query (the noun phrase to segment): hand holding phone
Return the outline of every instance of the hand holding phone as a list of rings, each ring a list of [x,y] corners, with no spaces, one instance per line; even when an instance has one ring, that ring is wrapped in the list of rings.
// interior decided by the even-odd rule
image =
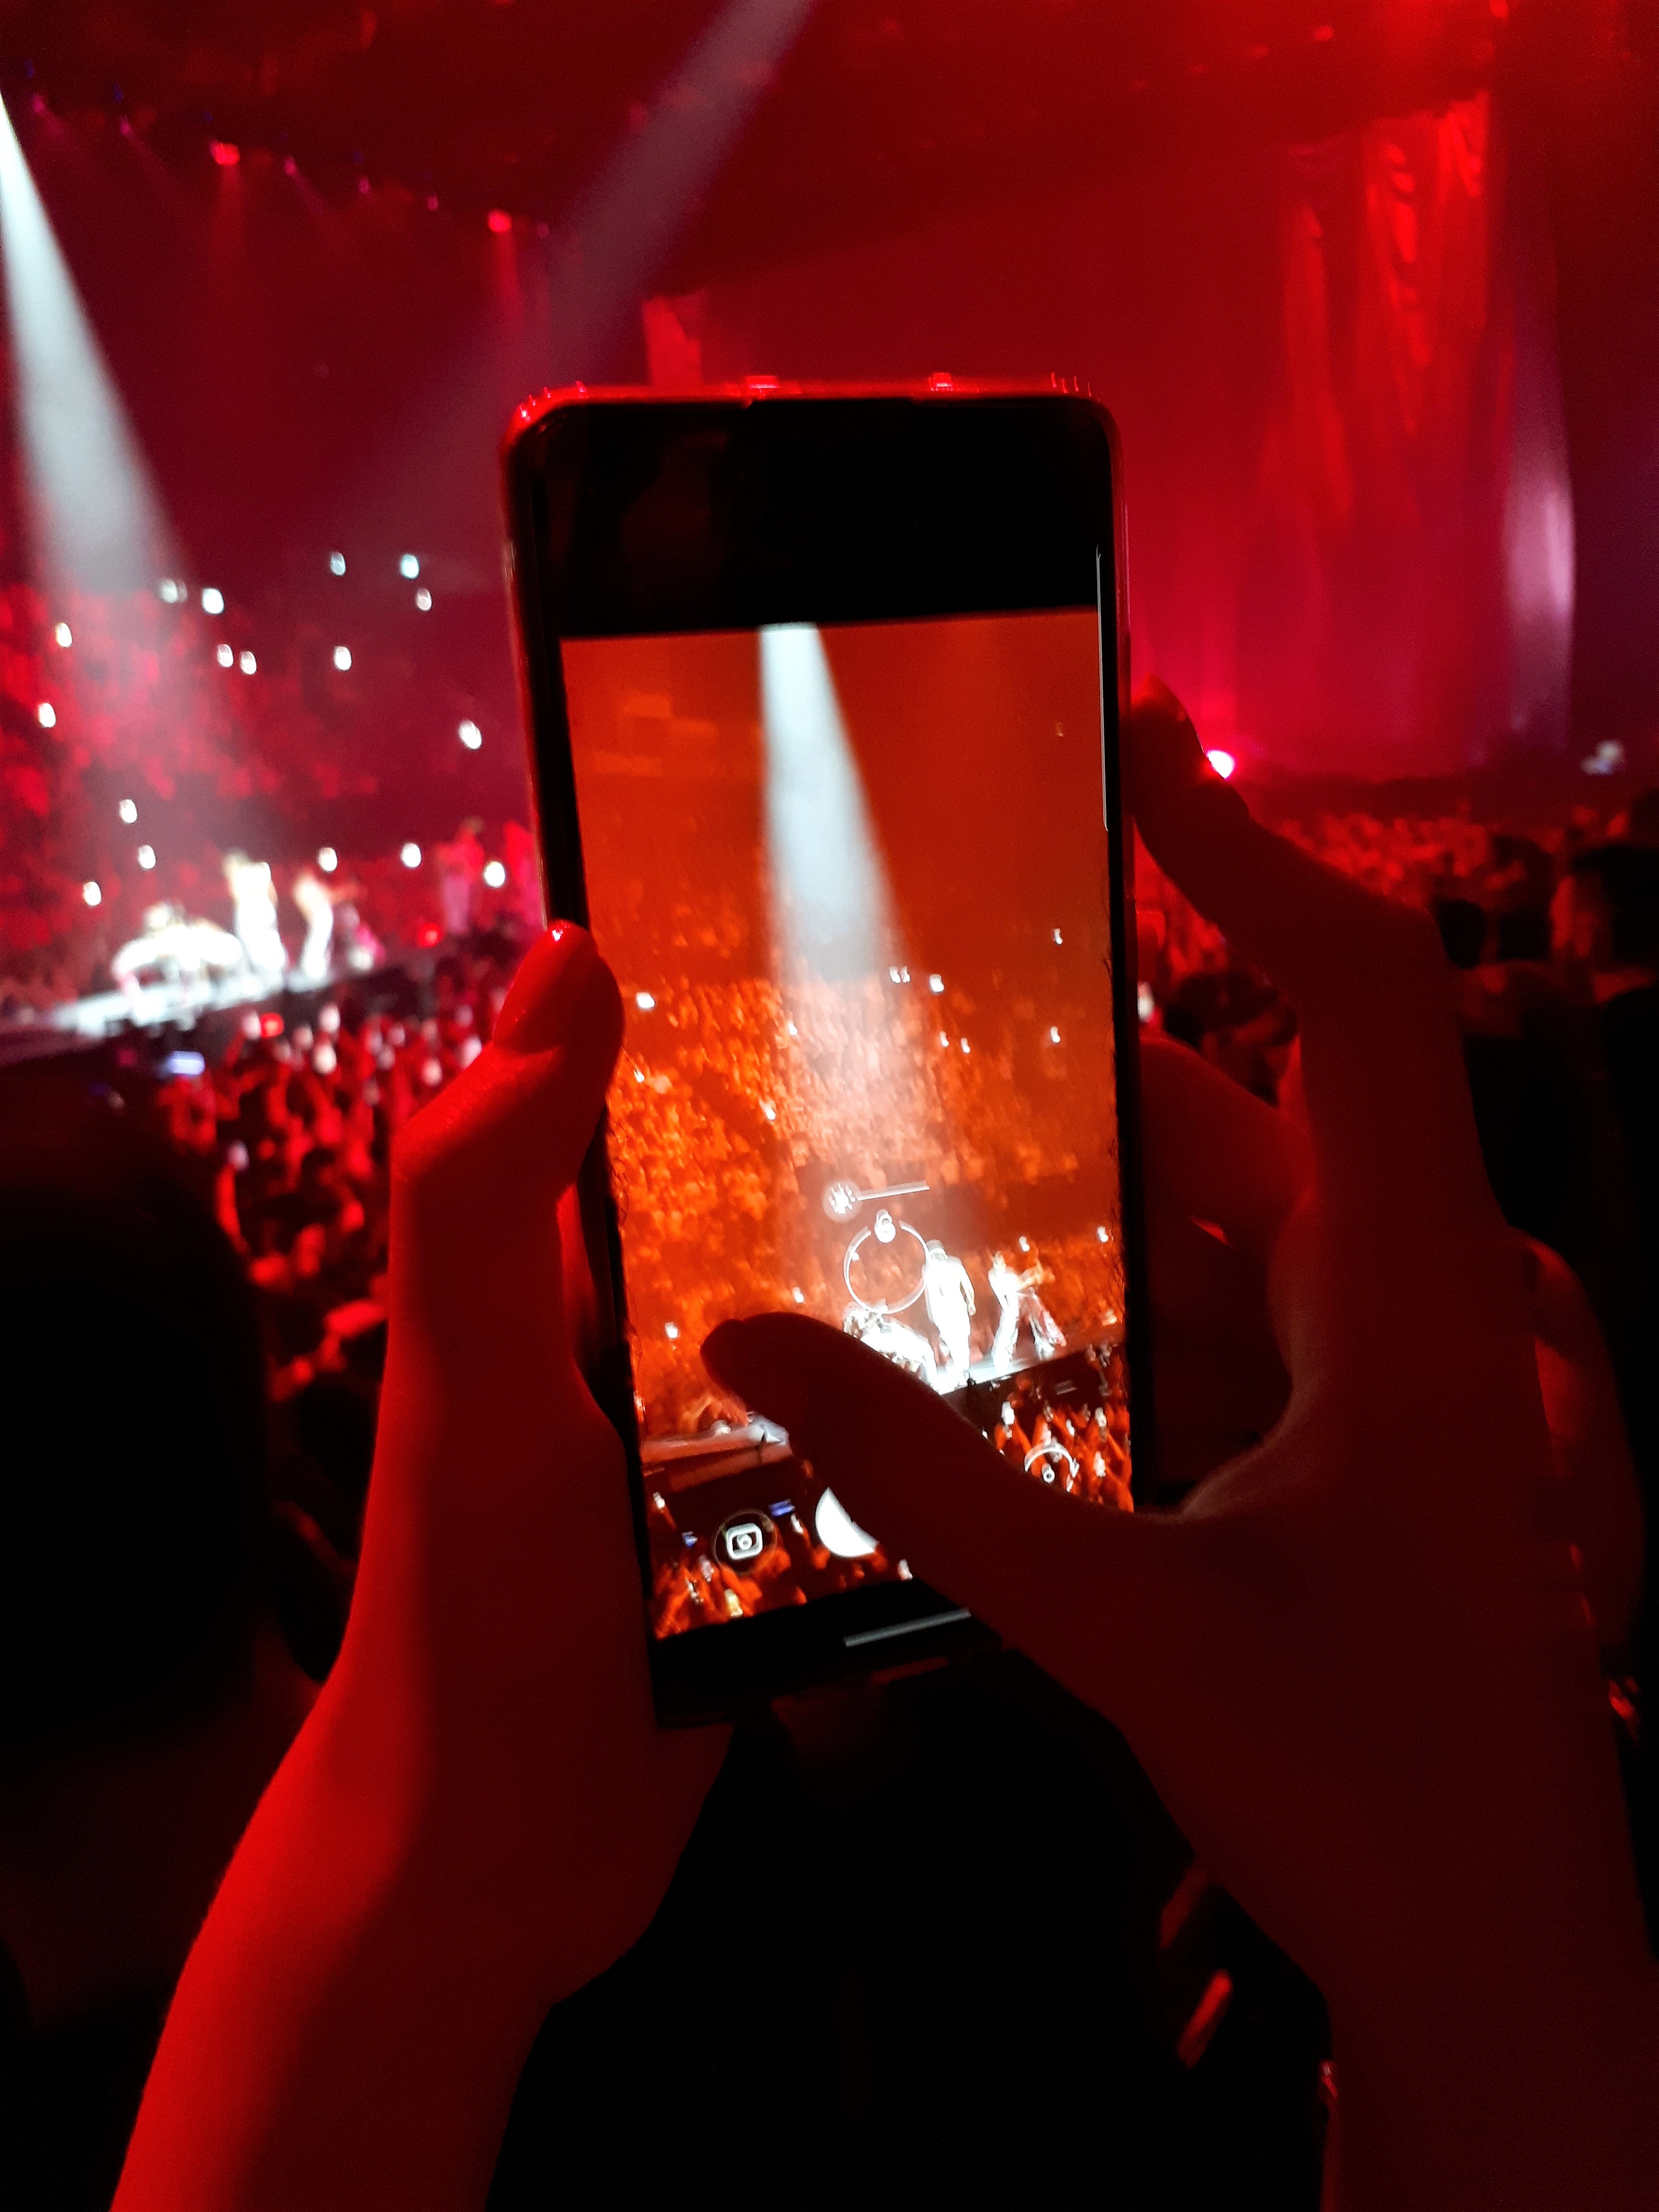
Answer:
[[[1640,2204],[1650,2191],[1656,1996],[1595,1644],[1568,1546],[1588,1516],[1553,1462],[1535,1363],[1533,1258],[1500,1219],[1480,1165],[1443,958],[1428,919],[1372,896],[1251,823],[1239,798],[1210,772],[1179,704],[1160,691],[1136,709],[1127,759],[1137,818],[1160,866],[1297,1004],[1312,1127],[1308,1133],[1188,1055],[1166,1055],[1155,1098],[1182,1136],[1161,1148],[1169,1200],[1265,1267],[1291,1396],[1267,1440],[1216,1472],[1176,1514],[1102,1517],[1013,1480],[994,1451],[907,1378],[810,1321],[765,1316],[718,1330],[705,1350],[714,1372],[793,1432],[859,1512],[891,1529],[922,1571],[1121,1725],[1205,1864],[1319,1982],[1331,2004],[1341,2096],[1343,2204]]]

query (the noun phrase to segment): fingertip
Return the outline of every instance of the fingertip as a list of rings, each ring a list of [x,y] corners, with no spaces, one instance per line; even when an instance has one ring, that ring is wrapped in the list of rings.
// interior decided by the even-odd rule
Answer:
[[[573,922],[561,921],[551,926],[529,951],[518,970],[495,1029],[493,1042],[503,1050],[526,1056],[581,1039],[607,1048],[611,1059],[620,1048],[623,1025],[621,995],[615,980],[588,933]]]

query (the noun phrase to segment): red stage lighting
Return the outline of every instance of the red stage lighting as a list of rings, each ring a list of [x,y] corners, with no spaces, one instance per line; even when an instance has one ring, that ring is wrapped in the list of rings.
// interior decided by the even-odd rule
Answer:
[[[488,216],[488,227],[492,233],[499,235],[509,233],[513,226],[513,217],[508,212],[498,209],[490,210]]]
[[[416,932],[417,943],[423,948],[429,949],[437,945],[441,940],[441,932],[434,923],[427,922],[421,924]]]
[[[223,167],[232,167],[239,165],[240,158],[240,148],[234,143],[214,140],[210,142],[210,151],[215,163]]]
[[[259,1027],[260,1034],[266,1037],[275,1037],[283,1034],[284,1024],[283,1016],[275,1012],[267,1012],[260,1019]]]

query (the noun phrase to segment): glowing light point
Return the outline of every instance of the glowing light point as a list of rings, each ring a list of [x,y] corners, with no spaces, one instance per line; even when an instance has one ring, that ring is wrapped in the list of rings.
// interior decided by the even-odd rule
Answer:
[[[241,672],[246,675],[251,675],[256,672],[258,665],[255,654],[250,650],[244,649],[238,656],[238,665]]]
[[[653,1011],[657,1003],[653,994],[646,991],[640,991],[635,994],[635,1004],[638,1010],[643,1012]]]
[[[1110,1240],[1109,1231],[1103,1224],[1097,1227],[1097,1241],[1103,1245],[1108,1243]]]
[[[234,167],[239,166],[240,159],[240,148],[235,143],[216,140],[210,140],[210,152],[214,163],[222,167]]]
[[[942,1031],[939,1033],[939,1042],[941,1048],[948,1048],[950,1040],[947,1032]]]
[[[1051,1026],[1049,1032],[1049,1042],[1054,1044],[1059,1044],[1061,1041],[1060,1029],[1056,1026]]]
[[[216,649],[216,659],[221,666],[228,669],[233,665],[234,659],[234,648],[228,643],[221,641]]]
[[[158,594],[163,602],[169,605],[177,604],[184,595],[177,580],[170,577],[163,577],[158,583]]]
[[[1063,945],[1064,940],[1061,930],[1056,927],[1052,933],[1053,941],[1056,946]]]
[[[678,1341],[680,1333],[678,1324],[672,1322],[665,1324],[665,1334],[669,1341]]]
[[[352,653],[348,647],[342,645],[333,648],[332,659],[333,665],[337,671],[343,672],[349,671],[352,665]]]
[[[770,1101],[763,1101],[761,1108],[763,1116],[769,1122],[775,1122],[777,1116],[777,1109]]]
[[[793,1302],[798,1305],[805,1304],[805,1291],[800,1286],[797,1285],[793,1288],[792,1294]]]
[[[136,802],[130,799],[125,799],[118,803],[118,811],[120,821],[125,824],[130,825],[137,822],[138,810]]]
[[[82,895],[84,903],[89,908],[95,908],[101,903],[102,895],[100,885],[95,881],[89,880],[82,884]]]
[[[1139,1021],[1143,1024],[1150,1024],[1153,1020],[1156,1012],[1156,1003],[1152,986],[1145,981],[1137,986],[1137,1011]]]
[[[346,560],[343,553],[338,550],[330,552],[328,564],[331,574],[337,577],[343,575],[346,570]]]
[[[421,586],[415,594],[415,605],[418,610],[423,611],[429,611],[433,604],[431,591],[424,586]]]
[[[73,641],[72,632],[68,623],[61,621],[56,624],[53,635],[56,644],[61,648],[66,649],[72,646]]]
[[[489,211],[487,220],[489,230],[494,234],[503,235],[509,234],[513,227],[513,217],[509,212],[497,209]]]
[[[200,596],[200,602],[203,611],[210,616],[218,616],[223,613],[225,605],[224,595],[216,586],[203,587]]]
[[[964,1037],[960,1042],[960,1048],[963,1054],[968,1055],[971,1049],[969,1040]]]
[[[1233,754],[1224,748],[1207,750],[1206,757],[1210,765],[1223,780],[1231,779],[1237,767],[1237,759]]]
[[[412,580],[418,577],[420,571],[419,557],[411,553],[405,553],[400,556],[398,563],[399,573],[406,580]]]
[[[154,848],[148,844],[143,844],[138,847],[136,855],[137,862],[141,870],[150,871],[156,866],[156,856]]]
[[[643,1085],[647,1080],[644,1071],[636,1067],[634,1071],[634,1076],[636,1085]]]
[[[422,865],[422,850],[419,844],[411,840],[404,843],[400,849],[399,857],[402,863],[405,867],[413,870]]]
[[[507,880],[507,871],[503,863],[498,860],[492,860],[485,864],[483,872],[483,880],[487,888],[499,890],[505,886]]]
[[[889,969],[890,981],[896,985],[901,981],[901,971],[898,967],[893,966]]]
[[[483,742],[482,732],[477,722],[468,719],[461,721],[458,728],[458,735],[462,744],[470,750],[476,751],[481,748]]]
[[[38,723],[43,728],[51,729],[56,726],[58,718],[55,708],[50,702],[42,702],[38,705],[36,712]]]
[[[338,854],[333,847],[326,845],[319,849],[317,855],[317,866],[325,873],[333,873],[338,866]]]
[[[928,975],[929,989],[934,994],[941,994],[945,988],[944,980],[941,975],[934,973]]]

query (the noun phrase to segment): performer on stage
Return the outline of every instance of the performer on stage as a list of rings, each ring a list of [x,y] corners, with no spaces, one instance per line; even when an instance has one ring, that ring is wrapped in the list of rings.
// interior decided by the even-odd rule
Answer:
[[[234,851],[226,854],[222,867],[234,906],[234,929],[250,967],[259,978],[280,985],[289,963],[277,924],[277,902],[270,863],[252,861],[245,853]]]
[[[188,917],[180,904],[164,901],[144,909],[143,934],[119,947],[110,963],[112,977],[124,991],[136,994],[143,974],[156,970],[182,984],[200,986],[204,981],[216,981],[237,969],[243,962],[243,948],[238,939],[207,920]]]
[[[988,1272],[991,1288],[998,1299],[1000,1311],[992,1351],[993,1366],[1000,1372],[1012,1367],[1021,1324],[1030,1327],[1037,1358],[1047,1360],[1065,1346],[1065,1336],[1036,1294],[1036,1286],[1045,1279],[1047,1271],[1037,1263],[1022,1273],[1015,1272],[1001,1252],[995,1253]]]
[[[843,1316],[842,1329],[937,1389],[941,1388],[933,1350],[924,1337],[891,1317],[855,1303],[848,1306]]]
[[[326,982],[331,970],[335,920],[333,901],[327,888],[318,876],[308,869],[301,871],[293,884],[291,896],[307,922],[307,933],[297,965],[300,976],[308,983]]]
[[[958,1389],[967,1381],[971,1363],[971,1327],[976,1303],[973,1285],[963,1261],[948,1253],[941,1243],[933,1239],[927,1243],[924,1268],[924,1286],[927,1310],[945,1353],[945,1366],[935,1382],[941,1393]]]

